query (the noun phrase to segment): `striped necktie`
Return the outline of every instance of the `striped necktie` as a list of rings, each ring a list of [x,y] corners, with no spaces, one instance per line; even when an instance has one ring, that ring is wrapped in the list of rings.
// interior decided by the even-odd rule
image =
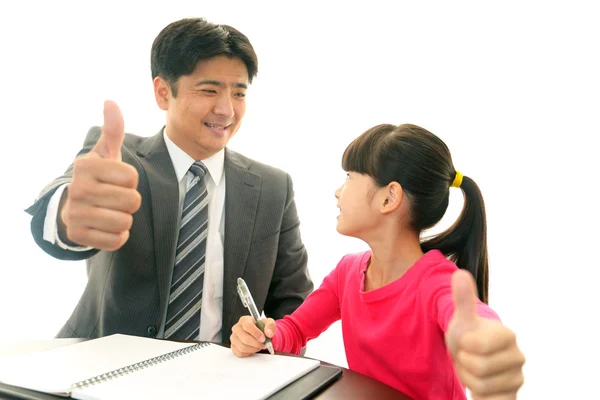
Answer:
[[[177,246],[165,328],[165,338],[184,340],[195,340],[199,338],[200,320],[205,265],[206,245],[208,230],[208,194],[204,178],[207,172],[206,168],[201,162],[197,161],[189,168],[194,176],[186,191],[182,213],[179,236]]]

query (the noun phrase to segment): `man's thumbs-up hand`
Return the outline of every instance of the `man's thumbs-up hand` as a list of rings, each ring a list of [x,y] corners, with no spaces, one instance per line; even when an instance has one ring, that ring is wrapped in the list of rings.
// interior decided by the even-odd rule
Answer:
[[[117,104],[107,100],[104,105],[104,122],[101,134],[96,144],[89,153],[76,159],[73,166],[73,176],[72,181],[62,194],[59,211],[58,224],[60,238],[68,244],[87,246],[102,250],[115,250],[123,246],[128,239],[133,220],[132,214],[138,210],[141,204],[141,196],[137,190],[138,172],[130,165],[122,162],[121,151],[124,138],[124,123],[122,114]]]
[[[525,359],[517,345],[515,334],[499,321],[479,317],[476,312],[477,302],[477,293],[474,280],[470,273],[464,270],[457,270],[452,277],[452,288],[455,308],[445,336],[447,345],[452,355],[456,371],[460,380],[471,392],[473,400],[481,400],[486,399],[503,400],[516,399],[517,392],[524,380],[522,369]]]

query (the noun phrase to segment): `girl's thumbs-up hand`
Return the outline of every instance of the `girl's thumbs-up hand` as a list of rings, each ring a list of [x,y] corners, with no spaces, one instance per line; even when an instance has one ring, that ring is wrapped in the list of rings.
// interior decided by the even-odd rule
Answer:
[[[452,355],[456,371],[460,380],[471,392],[473,400],[503,400],[516,399],[517,392],[524,380],[522,369],[525,359],[516,342],[516,335],[499,321],[479,317],[476,313],[476,304],[477,294],[474,279],[468,271],[459,270],[453,274],[452,283],[455,310],[445,335],[446,343]]]

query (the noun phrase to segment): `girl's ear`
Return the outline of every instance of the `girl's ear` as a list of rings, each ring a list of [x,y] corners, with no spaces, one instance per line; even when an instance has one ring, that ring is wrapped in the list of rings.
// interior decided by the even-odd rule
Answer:
[[[395,211],[400,205],[402,201],[403,197],[403,193],[402,188],[398,182],[392,182],[384,188],[385,192],[381,208],[381,212],[385,214]]]

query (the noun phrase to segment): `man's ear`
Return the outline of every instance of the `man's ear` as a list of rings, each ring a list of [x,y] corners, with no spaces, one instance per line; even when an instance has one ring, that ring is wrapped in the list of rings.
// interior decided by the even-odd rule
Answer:
[[[162,77],[158,76],[153,80],[154,93],[156,101],[159,108],[165,111],[169,108],[169,99],[172,95],[170,86],[167,81],[165,81]]]
[[[398,182],[392,182],[384,188],[385,192],[381,208],[381,212],[385,214],[395,211],[400,205],[402,201],[403,197],[403,192],[402,188]]]

